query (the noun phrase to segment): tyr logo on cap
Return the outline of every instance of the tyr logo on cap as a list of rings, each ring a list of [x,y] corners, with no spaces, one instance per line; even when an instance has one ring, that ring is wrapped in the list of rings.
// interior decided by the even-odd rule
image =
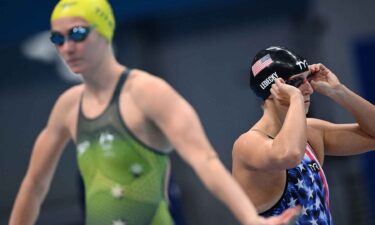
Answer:
[[[302,60],[304,61],[298,61],[297,60],[296,65],[298,65],[301,70],[306,69],[308,66],[308,64],[306,60]]]

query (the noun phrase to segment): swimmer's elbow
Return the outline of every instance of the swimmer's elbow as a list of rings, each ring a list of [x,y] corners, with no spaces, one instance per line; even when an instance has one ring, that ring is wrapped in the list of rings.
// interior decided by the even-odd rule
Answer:
[[[286,151],[278,151],[281,153],[277,154],[274,154],[273,157],[272,161],[278,165],[283,168],[293,168],[299,165],[301,162],[303,158],[304,154],[303,154],[299,151],[290,151],[284,150]]]

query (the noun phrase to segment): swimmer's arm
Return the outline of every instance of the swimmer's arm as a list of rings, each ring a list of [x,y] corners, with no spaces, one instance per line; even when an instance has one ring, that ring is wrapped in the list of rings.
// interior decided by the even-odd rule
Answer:
[[[329,97],[348,111],[353,115],[361,130],[371,136],[375,138],[375,106],[363,98],[352,91],[340,82],[336,75],[322,64],[314,64],[309,66],[310,70],[313,75],[313,80],[312,78],[311,84],[314,90],[324,95]]]
[[[49,189],[51,181],[63,149],[69,138],[69,133],[67,128],[63,125],[62,121],[64,121],[66,110],[65,106],[60,98],[53,109],[46,127],[40,133],[34,145],[28,169],[26,175],[23,180],[14,204],[9,223],[11,225],[28,225],[35,224],[40,210],[41,205]]]
[[[234,144],[233,149],[233,157],[235,157],[244,165],[249,168],[257,170],[283,170],[297,166],[301,161],[303,157],[307,140],[307,128],[304,104],[303,98],[299,91],[293,93],[299,93],[297,94],[292,94],[288,97],[283,96],[288,90],[285,88],[290,88],[289,85],[284,85],[277,79],[271,90],[273,98],[284,98],[284,102],[289,101],[289,107],[287,112],[281,129],[273,139],[272,139],[266,135],[273,135],[262,133],[254,129],[249,131],[238,138]]]
[[[294,167],[298,165],[301,162],[305,152],[305,148],[307,141],[307,127],[304,100],[300,90],[292,86],[286,84],[280,79],[276,79],[275,83],[272,86],[270,91],[275,102],[285,100],[289,96],[289,106],[286,114],[280,130],[274,138],[272,144],[268,145],[268,149],[265,149],[264,153],[271,157],[270,163],[268,169],[282,169]]]
[[[237,183],[223,165],[218,158],[207,138],[197,115],[193,108],[174,90],[164,81],[155,78],[155,80],[143,84],[136,102],[149,119],[155,122],[168,138],[179,154],[194,170],[205,185],[215,196],[225,203],[242,224],[263,224],[257,222],[265,220],[257,215],[255,208]]]
[[[375,149],[375,138],[371,136],[362,129],[357,123],[347,124],[336,124],[321,120],[309,118],[308,121],[308,125],[312,128],[318,131],[317,133],[323,141],[324,145],[324,155],[330,155],[341,156],[354,155],[367,152]]]
[[[342,84],[340,84],[332,93],[330,96],[333,100],[344,108],[352,114],[356,120],[359,125],[360,129],[369,135],[375,138],[375,106],[365,99],[355,93]]]

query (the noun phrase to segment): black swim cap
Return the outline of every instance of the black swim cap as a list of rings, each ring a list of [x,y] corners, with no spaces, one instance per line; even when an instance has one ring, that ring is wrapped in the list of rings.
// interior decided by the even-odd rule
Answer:
[[[281,78],[285,80],[294,75],[302,73],[309,70],[308,68],[308,64],[305,59],[284,47],[273,46],[266,49],[259,51],[254,58],[251,64],[250,71],[250,86],[257,96],[262,98],[264,100],[270,96],[270,92],[271,86],[276,78]]]

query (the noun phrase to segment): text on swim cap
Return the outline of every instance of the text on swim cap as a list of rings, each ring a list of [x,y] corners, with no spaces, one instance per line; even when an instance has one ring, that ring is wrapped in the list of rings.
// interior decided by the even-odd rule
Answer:
[[[260,85],[260,86],[262,89],[263,90],[267,88],[270,84],[272,84],[275,79],[279,77],[278,76],[276,72],[273,73],[264,80]]]
[[[105,21],[106,21],[108,26],[111,28],[115,27],[114,26],[114,24],[112,20],[111,22],[110,16],[104,11],[98,7],[96,7],[95,13],[101,18]]]
[[[298,65],[301,70],[306,69],[308,66],[308,62],[307,64],[306,60],[302,60],[304,61],[298,61],[297,60],[296,65]]]
[[[61,6],[62,10],[63,9],[70,7],[71,7],[77,4],[76,2],[65,2],[67,3],[63,3]]]

